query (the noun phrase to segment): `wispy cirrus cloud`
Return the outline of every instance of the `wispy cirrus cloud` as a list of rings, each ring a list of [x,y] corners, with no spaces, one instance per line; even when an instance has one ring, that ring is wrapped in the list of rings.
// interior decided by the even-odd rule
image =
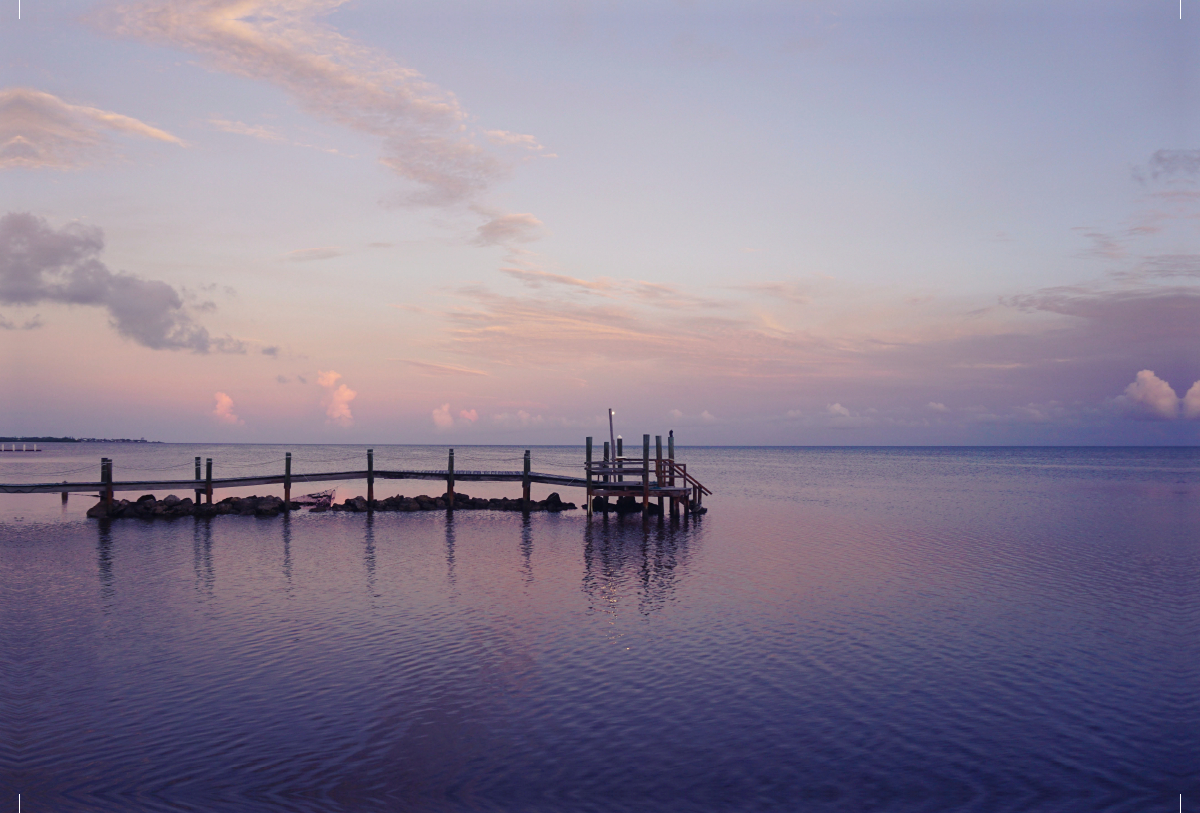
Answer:
[[[109,135],[115,133],[183,146],[184,142],[174,135],[131,117],[89,106],[71,104],[51,94],[28,88],[10,88],[0,90],[0,169],[16,168],[65,170],[79,168],[107,157],[114,151]]]
[[[150,349],[191,350],[198,353],[219,352],[245,353],[245,344],[231,337],[215,338],[191,317],[181,292],[165,282],[111,270],[99,259],[105,243],[100,228],[74,223],[55,229],[44,219],[28,213],[9,213],[0,218],[0,303],[21,306],[52,303],[106,308],[118,333]]]
[[[506,166],[480,144],[469,128],[470,120],[453,95],[423,78],[417,71],[399,65],[382,52],[349,39],[320,20],[349,0],[141,0],[110,5],[90,17],[97,26],[113,35],[183,49],[200,55],[214,69],[267,82],[283,89],[308,111],[380,140],[380,162],[416,186],[409,202],[439,205],[470,199],[506,172]]]

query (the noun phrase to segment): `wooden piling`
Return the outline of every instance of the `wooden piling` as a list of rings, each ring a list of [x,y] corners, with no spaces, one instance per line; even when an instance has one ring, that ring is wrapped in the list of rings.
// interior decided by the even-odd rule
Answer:
[[[662,436],[656,434],[656,484],[660,488],[664,485],[663,478],[663,455]],[[663,497],[660,495],[657,499],[658,512],[660,517],[664,516],[663,508],[664,506]]]
[[[643,470],[642,474],[643,482],[643,492],[642,513],[644,521],[649,519],[649,507],[650,477],[649,469],[650,449],[650,434],[643,434]]]
[[[285,471],[284,492],[285,512],[290,510],[291,473],[292,463],[292,452],[287,452],[285,456]],[[199,466],[199,458],[197,458],[197,475]]]
[[[530,509],[530,490],[531,482],[530,477],[531,467],[530,450],[525,450],[524,455],[524,464],[522,485],[523,493],[523,511],[527,513]]]
[[[202,477],[201,464],[201,457],[197,456],[194,460],[195,466],[195,480],[198,484]],[[202,490],[198,488],[194,491],[195,500],[195,504],[199,505],[201,503],[202,495]]]
[[[112,461],[108,458],[102,458],[101,463],[102,497],[106,504],[110,505],[114,502],[113,489],[113,480]]]
[[[374,502],[374,477],[373,454],[373,449],[367,449],[367,499],[368,511],[372,511]]]
[[[611,464],[610,441],[605,441],[603,445],[603,458],[605,465],[605,469],[608,470]],[[607,495],[602,498],[602,512],[607,516],[609,509],[609,503]],[[606,484],[610,483],[610,475],[606,473],[602,477],[602,482]]]
[[[670,430],[668,436],[668,458],[670,466],[669,485],[673,489],[675,485],[675,479],[674,458],[675,460],[673,430]],[[678,517],[679,507],[679,499],[672,496],[671,505],[671,510],[673,519]]]
[[[207,504],[212,504],[213,491],[212,480],[212,458],[206,458],[205,467],[206,467],[205,480],[205,495]]]
[[[61,494],[61,501],[63,506],[66,506],[68,502],[68,494],[70,493],[64,490]]]
[[[448,454],[447,481],[447,510],[453,512],[455,497],[455,478],[454,451],[451,447]]]
[[[623,469],[623,440],[622,436],[617,436],[615,448],[614,467],[619,469]],[[616,482],[623,482],[623,475],[618,474],[616,477]]]
[[[586,485],[586,515],[589,519],[593,516],[592,493],[592,475],[593,437],[587,436],[585,446],[586,446],[585,459]]]

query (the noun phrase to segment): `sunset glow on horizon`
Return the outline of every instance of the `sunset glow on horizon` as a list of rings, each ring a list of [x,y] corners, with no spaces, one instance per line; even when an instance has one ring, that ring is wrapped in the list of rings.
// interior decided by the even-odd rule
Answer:
[[[2,434],[143,437],[168,441],[553,444],[606,434],[610,406],[627,438],[672,429],[688,444],[1193,444],[1200,440],[1200,173],[1193,19],[1136,2],[893,4],[859,2],[395,4],[372,0],[44,0],[0,20],[0,331]]]

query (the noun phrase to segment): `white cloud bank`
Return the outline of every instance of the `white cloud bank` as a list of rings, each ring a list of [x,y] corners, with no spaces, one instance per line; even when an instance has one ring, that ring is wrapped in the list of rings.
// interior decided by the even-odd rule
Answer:
[[[1137,419],[1148,420],[1200,419],[1200,380],[1194,383],[1183,398],[1179,398],[1169,383],[1157,376],[1153,370],[1140,370],[1121,396],[1117,397],[1116,401],[1126,415]]]

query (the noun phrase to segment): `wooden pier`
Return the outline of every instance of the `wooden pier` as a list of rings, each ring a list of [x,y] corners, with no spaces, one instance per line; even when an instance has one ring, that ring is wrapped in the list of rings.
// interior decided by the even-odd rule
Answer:
[[[453,449],[448,450],[447,467],[439,470],[375,469],[373,448],[366,450],[366,469],[332,472],[292,473],[292,454],[287,452],[282,474],[214,478],[212,457],[205,459],[202,472],[201,457],[195,457],[194,479],[172,480],[150,479],[115,481],[112,459],[101,458],[99,481],[19,484],[0,483],[0,493],[17,494],[60,493],[65,504],[68,493],[94,493],[111,506],[116,492],[195,492],[195,504],[212,504],[214,490],[265,485],[283,485],[285,505],[291,502],[292,486],[365,479],[367,486],[367,505],[374,505],[376,480],[421,480],[445,482],[449,509],[453,510],[455,486],[458,482],[521,482],[524,506],[529,507],[532,483],[586,490],[588,517],[596,511],[627,509],[630,500],[640,500],[640,512],[648,519],[655,499],[661,516],[665,500],[669,500],[672,518],[681,510],[702,514],[702,497],[712,493],[688,473],[686,465],[675,462],[673,432],[669,435],[667,454],[664,458],[661,435],[656,440],[656,456],[650,457],[650,435],[644,435],[642,458],[625,458],[619,440],[612,455],[609,442],[605,442],[602,460],[593,460],[593,438],[587,437],[583,478],[532,471],[530,450],[525,450],[522,470],[456,470]]]

